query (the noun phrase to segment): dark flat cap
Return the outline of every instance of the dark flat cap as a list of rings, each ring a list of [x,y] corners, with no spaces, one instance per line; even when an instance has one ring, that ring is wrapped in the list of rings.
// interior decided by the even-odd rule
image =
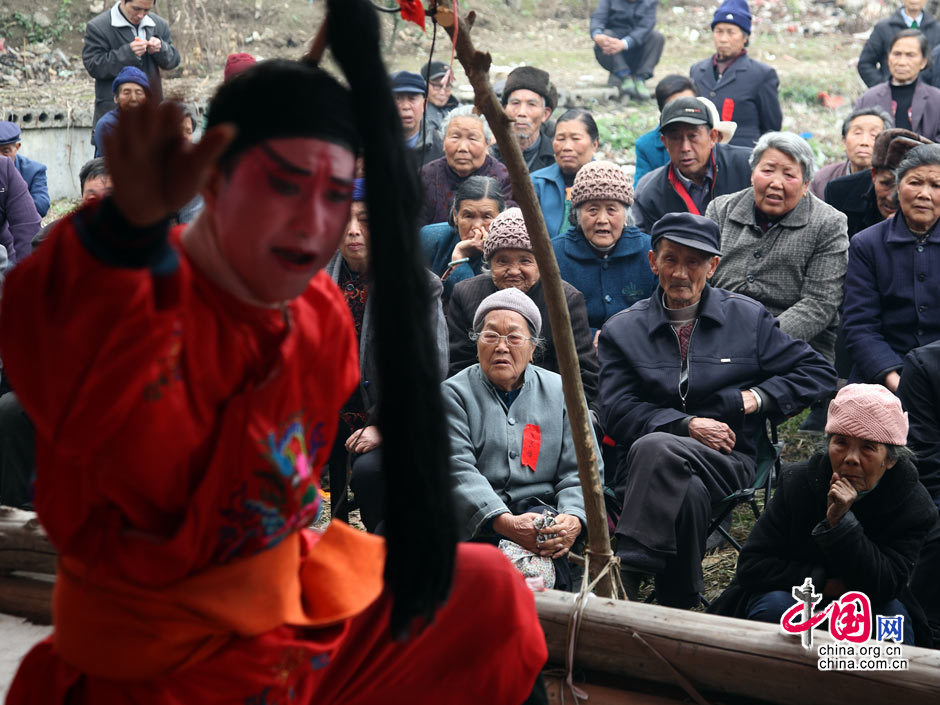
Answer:
[[[19,126],[12,122],[4,121],[0,121],[0,145],[4,145],[16,143],[20,140],[21,132]]]
[[[653,226],[650,233],[652,248],[662,238],[712,255],[721,256],[721,252],[719,248],[720,238],[720,232],[717,223],[711,218],[684,212],[682,213],[668,213],[658,220]]]
[[[424,79],[418,74],[406,71],[399,71],[390,75],[393,93],[425,94],[427,90],[427,85]]]
[[[425,81],[431,81],[443,77],[449,69],[448,65],[440,61],[430,61],[422,67],[420,72]]]

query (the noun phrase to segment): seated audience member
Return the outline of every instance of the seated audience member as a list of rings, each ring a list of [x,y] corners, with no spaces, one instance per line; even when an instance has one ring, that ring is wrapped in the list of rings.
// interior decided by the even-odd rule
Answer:
[[[543,289],[539,277],[539,271],[520,209],[511,207],[497,216],[491,224],[489,233],[484,242],[483,257],[489,268],[479,275],[458,283],[454,288],[448,305],[447,316],[449,335],[449,376],[454,375],[473,364],[476,359],[476,350],[469,336],[477,307],[489,295],[503,289],[516,288],[529,296],[538,308],[543,322],[541,336],[544,340],[544,348],[536,353],[534,363],[541,367],[559,373],[558,363]],[[585,395],[588,401],[593,400],[597,389],[597,363],[583,295],[566,281],[562,283],[568,307]]]
[[[79,176],[81,196],[81,206],[87,205],[93,201],[102,199],[111,194],[113,186],[104,158],[99,157],[86,162],[79,171]],[[34,249],[46,239],[61,219],[61,217],[49,223],[40,229],[32,240],[32,248]]]
[[[472,105],[457,107],[445,117],[442,126],[444,156],[428,163],[421,169],[421,179],[424,191],[424,197],[418,223],[420,226],[447,221],[457,188],[464,180],[473,175],[493,177],[498,181],[507,200],[511,200],[511,186],[509,176],[505,166],[487,153],[487,146],[492,135],[484,117],[475,113]]]
[[[729,145],[717,144],[719,136],[713,117],[707,107],[695,97],[677,98],[666,105],[660,117],[660,129],[661,139],[669,156],[669,163],[652,171],[645,178],[637,191],[633,212],[638,228],[646,233],[665,213],[690,212],[696,215],[702,215],[713,197],[738,192],[750,184],[749,150]]]
[[[553,111],[557,104],[557,90],[551,82],[549,72],[533,67],[523,66],[515,69],[507,76],[501,99],[506,113],[513,121],[512,130],[518,141],[523,154],[523,158],[530,173],[552,165],[554,161],[550,120]],[[489,152],[495,159],[502,161],[502,156],[497,144],[493,144]]]
[[[427,265],[434,274],[440,277],[443,285],[442,299],[446,304],[455,285],[459,282],[480,274],[483,266],[483,245],[492,222],[505,208],[505,200],[499,182],[488,176],[471,176],[458,187],[447,222],[424,226],[420,232],[421,243]]]
[[[48,192],[45,165],[26,157],[19,153],[21,146],[21,129],[14,123],[0,120],[0,157],[7,157],[13,160],[15,166],[25,181],[37,211],[41,217],[45,216],[49,210],[50,200]]]
[[[597,160],[588,164],[577,173],[571,192],[572,220],[575,224],[563,235],[553,239],[552,244],[562,279],[577,288],[584,296],[591,331],[595,338],[601,327],[610,316],[649,296],[655,287],[656,281],[648,266],[649,236],[635,227],[626,224],[628,212],[634,199],[628,176],[615,163]]]
[[[431,61],[422,67],[420,74],[428,85],[428,102],[425,109],[428,133],[434,135],[438,134],[444,117],[460,103],[452,94],[452,87],[454,83],[454,76],[448,65],[439,61]]]
[[[927,534],[937,523],[937,510],[918,478],[913,455],[905,446],[909,423],[898,399],[880,385],[852,384],[841,389],[829,406],[825,446],[809,459],[785,468],[771,501],[754,526],[739,556],[735,580],[709,611],[779,624],[783,614],[795,604],[791,589],[809,577],[824,600],[814,610],[821,613],[829,602],[852,590],[865,593],[871,601],[872,615],[903,615],[903,643],[930,646],[930,632],[919,604],[908,586],[912,568]]]
[[[752,186],[738,193],[714,198],[705,214],[717,222],[720,230],[722,257],[713,279],[714,286],[748,296],[760,302],[777,318],[782,332],[808,343],[830,362],[834,362],[836,330],[847,261],[848,242],[845,216],[807,192],[815,167],[812,148],[802,138],[791,133],[773,132],[762,136],[751,154]]]
[[[904,355],[913,349],[940,339],[940,288],[936,283],[940,265],[940,234],[936,228],[940,215],[940,145],[920,145],[908,152],[897,168],[899,210],[895,215],[857,234],[850,243],[843,310],[843,328],[846,345],[853,364],[850,380],[884,384],[893,392],[897,390]]]
[[[450,452],[459,539],[497,543],[504,538],[537,555],[554,559],[556,589],[572,588],[566,554],[586,528],[586,514],[560,376],[531,363],[538,345],[542,316],[534,301],[512,286],[483,298],[474,314],[472,333],[478,361],[444,382],[442,388],[449,427]],[[532,521],[554,511],[554,525],[538,529]],[[598,466],[603,479],[603,465]]]
[[[715,11],[711,26],[716,53],[710,58],[698,62],[691,67],[690,76],[699,95],[710,99],[718,108],[721,120],[737,122],[737,129],[730,144],[750,149],[765,132],[781,130],[782,114],[778,97],[779,80],[776,72],[772,67],[752,59],[747,54],[751,28],[751,16],[746,0],[727,0]]]
[[[897,394],[909,417],[908,446],[916,455],[918,476],[936,506],[940,509],[940,340],[916,349],[906,355]],[[934,646],[940,645],[940,586],[940,524],[932,529],[916,561],[911,579],[911,591],[924,609],[933,634]]]
[[[198,194],[178,212],[175,219],[178,224],[187,224],[193,221],[196,217],[204,208],[204,201],[201,194]],[[197,126],[195,109],[188,105],[181,105],[183,113],[183,138],[192,143]]]
[[[665,41],[663,35],[655,29],[658,0],[601,0],[590,19],[590,34],[595,43],[594,50],[598,63],[610,73],[608,85],[617,86],[622,94],[641,100],[647,100],[651,97],[646,82],[650,79],[660,59]]]
[[[549,236],[553,237],[564,234],[570,226],[568,216],[570,209],[570,189],[579,170],[592,160],[598,147],[598,128],[592,115],[584,109],[570,109],[556,121],[552,144],[555,162],[551,165],[532,173],[531,177],[546,225]]]
[[[656,575],[656,599],[663,605],[688,608],[698,604],[703,585],[701,565],[712,503],[754,482],[755,443],[766,416],[779,423],[835,385],[835,374],[826,361],[805,343],[782,333],[773,315],[753,299],[707,285],[720,259],[718,224],[708,218],[685,213],[665,215],[652,229],[649,262],[660,283],[651,297],[610,318],[601,331],[598,345],[601,417],[606,433],[625,449],[612,484],[624,506],[616,530],[617,546],[628,596],[635,599],[643,575]]]
[[[893,127],[893,121],[889,113],[877,106],[855,109],[842,123],[842,141],[846,154],[846,160],[824,166],[817,171],[810,184],[810,193],[823,200],[826,185],[833,180],[853,173],[866,172],[871,168],[872,155],[876,138],[882,132]]]
[[[916,29],[925,35],[929,47],[934,47],[940,44],[940,26],[932,16],[923,10],[927,0],[903,0],[901,7],[890,16],[877,22],[868,37],[858,60],[857,71],[864,82],[869,88],[889,80],[888,54],[891,42],[898,32],[909,29]],[[930,52],[924,52],[926,57]]]
[[[33,426],[14,392],[8,391],[0,396],[0,505],[28,509],[32,508],[32,485],[35,474],[35,434]]]
[[[933,87],[919,77],[920,72],[926,67],[928,59],[926,37],[918,30],[902,30],[891,41],[888,56],[889,80],[871,87],[855,103],[855,109],[878,106],[893,116],[895,127],[907,129],[931,140],[940,139],[940,89]]]
[[[0,158],[0,243],[6,250],[9,267],[26,258],[31,252],[31,241],[40,228],[41,220],[26,183],[11,159]]]
[[[348,513],[343,492],[347,476],[347,457],[352,454],[350,485],[355,494],[363,523],[371,533],[380,530],[385,514],[380,452],[375,452],[383,442],[376,422],[378,391],[373,299],[370,295],[369,254],[370,250],[368,213],[366,208],[364,179],[355,179],[350,216],[337,252],[326,266],[325,271],[339,288],[351,313],[359,345],[360,383],[340,411],[340,420],[328,464],[333,515],[346,520]],[[431,329],[434,333],[440,378],[444,379],[447,369],[447,334],[440,300],[441,286],[437,277],[429,273],[429,287],[431,294]]]
[[[149,99],[151,95],[151,90],[149,82],[145,73],[136,67],[129,66],[122,68],[113,82],[112,87],[116,107],[102,116],[95,126],[94,131],[95,157],[105,157],[104,137],[112,132],[119,118],[120,112],[137,106]]]
[[[662,141],[658,126],[636,139],[635,144],[635,170],[633,178],[634,185],[638,185],[643,176],[656,168],[664,165],[669,162],[668,154]],[[690,78],[681,75],[673,74],[665,77],[656,85],[655,96],[660,114],[668,102],[674,99],[684,97],[696,97],[695,89]]]
[[[890,128],[881,133],[874,142],[870,170],[834,179],[827,184],[825,190],[825,201],[847,216],[848,234],[850,238],[859,232],[893,215],[898,210],[896,184],[894,171],[907,152],[918,145],[932,142],[910,131],[899,128]]]
[[[416,173],[425,164],[441,157],[442,152],[439,135],[428,126],[427,132],[423,132],[427,84],[420,75],[406,71],[399,71],[391,74],[390,79],[402,127],[407,156]]]

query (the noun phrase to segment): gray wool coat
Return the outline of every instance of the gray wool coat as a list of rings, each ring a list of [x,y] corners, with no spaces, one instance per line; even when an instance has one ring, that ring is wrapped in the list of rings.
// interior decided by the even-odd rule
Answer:
[[[563,395],[560,375],[532,364],[527,366],[521,391],[508,410],[478,364],[474,364],[444,382],[442,388],[448,424],[451,453],[450,466],[454,484],[459,540],[466,540],[478,534],[486,522],[510,510],[509,506],[526,498],[552,496],[557,511],[577,517],[586,525],[586,518],[575,453]],[[537,425],[540,441],[535,471],[522,464],[521,453],[524,433],[527,425]],[[601,455],[595,439],[595,450],[603,483]]]
[[[720,227],[722,257],[712,281],[714,286],[746,295],[760,302],[778,318],[782,330],[791,336],[807,342],[830,362],[834,360],[836,330],[848,257],[847,217],[809,193],[788,213],[762,234],[756,222],[753,187],[736,193],[715,198],[708,206],[706,215],[716,221]]]
[[[359,351],[361,378],[360,388],[365,409],[372,410],[377,403],[377,373],[376,362],[373,298],[370,294],[366,301],[361,331]],[[438,371],[440,379],[445,379],[448,367],[448,333],[441,302],[442,285],[440,279],[431,272],[427,271],[431,296],[431,304],[430,309],[433,340],[438,356]],[[339,282],[343,259],[341,253],[337,252],[326,266],[325,271],[335,283]]]

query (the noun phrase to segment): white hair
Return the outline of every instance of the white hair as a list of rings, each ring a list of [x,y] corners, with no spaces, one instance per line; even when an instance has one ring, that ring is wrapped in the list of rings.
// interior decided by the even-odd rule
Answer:
[[[749,158],[749,164],[753,172],[766,150],[773,148],[796,160],[801,169],[804,184],[811,180],[816,170],[815,158],[811,147],[803,138],[793,133],[785,132],[768,132],[761,136],[755,146]]]
[[[453,118],[464,117],[474,118],[482,123],[482,127],[486,141],[490,142],[493,136],[485,117],[474,112],[474,105],[461,105],[454,109],[446,115],[441,124],[439,132],[441,139],[445,137],[450,123]]]

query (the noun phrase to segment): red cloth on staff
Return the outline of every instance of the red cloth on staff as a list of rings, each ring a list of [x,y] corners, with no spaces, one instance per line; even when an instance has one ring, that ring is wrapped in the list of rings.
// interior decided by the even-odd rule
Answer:
[[[339,409],[357,383],[358,363],[351,320],[342,296],[324,273],[317,274],[304,294],[281,308],[252,307],[223,292],[196,270],[181,251],[179,268],[167,275],[105,265],[87,252],[75,229],[90,220],[88,208],[59,226],[39,251],[13,271],[5,284],[0,349],[7,373],[37,431],[36,508],[60,557],[54,635],[28,654],[9,692],[8,703],[218,703],[397,702],[399,690],[407,702],[522,702],[546,654],[531,595],[502,556],[479,547],[461,547],[452,597],[429,628],[405,644],[389,639],[389,599],[381,584],[384,546],[380,539],[337,526],[322,536],[302,530],[320,513],[318,477],[335,435]],[[181,229],[170,240],[178,250]]]

